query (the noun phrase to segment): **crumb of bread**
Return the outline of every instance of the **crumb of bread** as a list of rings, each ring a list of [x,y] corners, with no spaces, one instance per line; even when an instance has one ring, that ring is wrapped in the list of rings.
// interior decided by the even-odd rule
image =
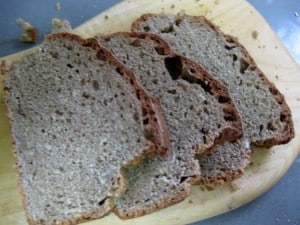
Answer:
[[[20,18],[17,21],[20,25],[22,28],[22,33],[20,37],[20,41],[25,42],[37,42],[38,36],[38,32],[37,28],[31,25],[30,23],[26,22]]]
[[[238,179],[233,181],[228,182],[228,184],[230,188],[231,191],[233,192],[238,191],[241,187],[241,181]]]
[[[61,10],[61,6],[60,2],[57,2],[55,5],[57,11],[60,11]]]
[[[175,7],[174,3],[173,5],[172,3],[171,8],[174,9]]]
[[[0,74],[4,74],[8,72],[9,72],[9,71],[11,67],[11,61],[7,60],[4,60],[0,61]]]
[[[258,36],[258,32],[256,30],[252,31],[252,35],[251,33],[253,39],[255,39],[256,40]]]
[[[108,17],[110,16],[106,15],[103,17],[107,20],[110,18]]]
[[[72,30],[72,28],[69,21],[68,20],[64,20],[57,18],[53,18],[52,21],[52,33],[67,32],[71,32]]]

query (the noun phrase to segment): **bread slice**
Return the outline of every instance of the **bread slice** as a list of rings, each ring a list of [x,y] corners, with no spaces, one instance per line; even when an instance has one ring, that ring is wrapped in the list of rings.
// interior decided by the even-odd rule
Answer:
[[[202,175],[202,183],[220,183],[237,178],[241,175],[245,167],[250,160],[245,153],[250,151],[249,147],[249,143],[262,147],[271,147],[278,144],[285,144],[294,137],[294,132],[290,109],[286,103],[283,96],[259,69],[245,48],[234,38],[221,32],[222,31],[202,16],[191,16],[181,13],[176,15],[164,14],[145,14],[135,21],[132,25],[132,30],[137,31],[145,31],[157,34],[164,38],[177,52],[193,60],[201,65],[218,80],[228,87],[234,102],[241,114],[243,122],[244,134],[243,139],[235,143],[227,143],[226,146],[218,146],[217,151],[199,158]],[[244,155],[241,159],[236,158],[239,156]],[[228,150],[234,151],[228,154]]]
[[[145,160],[139,166],[126,168],[125,173],[128,179],[128,188],[126,192],[115,198],[116,212],[121,218],[130,218],[146,214],[178,202],[184,199],[190,193],[190,181],[200,175],[199,163],[194,159],[195,153],[201,153],[221,142],[235,140],[243,134],[239,115],[232,102],[227,89],[214,79],[197,64],[185,58],[175,54],[164,40],[155,35],[144,33],[117,33],[107,36],[98,36],[99,42],[109,49],[135,73],[142,85],[153,94],[160,99],[170,133],[171,149],[167,157],[157,157]]]
[[[37,51],[14,64],[5,82],[6,98],[8,109],[19,175],[19,181],[24,197],[24,202],[27,212],[29,224],[77,224],[78,222],[101,217],[110,212],[113,207],[112,198],[125,191],[126,181],[121,172],[121,168],[137,160],[146,154],[151,155],[164,154],[170,145],[168,133],[158,100],[150,96],[146,91],[136,80],[133,73],[121,63],[107,50],[99,45],[97,41],[92,39],[87,41],[82,39],[78,36],[65,33],[59,33],[47,37]]]
[[[290,141],[294,136],[294,132],[291,114],[282,94],[278,90],[266,77],[256,65],[254,61],[245,48],[233,37],[222,33],[220,29],[214,25],[203,16],[191,16],[181,13],[176,15],[164,14],[145,14],[132,24],[132,29],[136,31],[145,31],[157,34],[166,39],[176,51],[200,64],[220,81],[229,88],[233,99],[242,116],[244,127],[244,136],[249,138],[252,144],[262,147],[271,147],[278,144],[284,144]]]

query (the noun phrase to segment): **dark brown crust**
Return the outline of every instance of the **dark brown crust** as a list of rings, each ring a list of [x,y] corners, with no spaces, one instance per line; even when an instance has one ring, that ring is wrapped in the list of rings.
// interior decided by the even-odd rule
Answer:
[[[230,96],[228,89],[218,81],[211,75],[202,67],[198,64],[191,60],[183,56],[178,55],[175,51],[171,49],[170,45],[163,39],[157,35],[149,33],[141,32],[119,32],[103,36],[103,37],[108,39],[115,36],[130,37],[144,39],[148,40],[155,43],[157,48],[164,52],[167,57],[180,57],[184,68],[194,71],[193,76],[197,79],[204,81],[204,83],[210,87],[213,93],[217,99],[220,97],[227,100],[224,110],[233,120],[230,127],[226,127],[220,132],[220,136],[214,140],[214,142],[210,144],[211,148],[217,144],[222,143],[225,141],[234,141],[242,137],[243,133],[242,123],[240,115],[235,106]],[[201,149],[199,148],[197,153],[200,153],[209,149]]]
[[[85,40],[76,35],[68,33],[56,33],[45,37],[45,40],[61,39],[75,41],[82,45],[97,51],[97,55],[100,53],[105,55],[108,62],[120,70],[124,78],[129,80],[132,86],[136,91],[140,97],[143,106],[148,111],[150,124],[154,137],[151,141],[152,143],[146,151],[147,154],[152,155],[156,155],[158,154],[163,155],[169,149],[170,145],[169,135],[165,120],[164,119],[159,101],[148,94],[146,90],[137,82],[133,73],[128,69],[111,54],[110,51],[99,45],[96,39]],[[69,225],[76,224],[107,215],[114,208],[112,198],[107,198],[101,209],[78,216],[74,216],[64,220],[55,222],[56,225]],[[16,149],[14,147],[13,151],[16,164],[17,164],[18,182],[21,194],[23,198],[23,202],[28,222],[31,225],[41,224],[42,225],[46,223],[43,221],[34,221],[30,212],[27,198],[26,197],[21,180],[22,170],[16,156]],[[4,85],[4,89],[6,96],[10,89]],[[8,117],[9,119],[9,108],[6,101],[5,101]],[[124,187],[121,187],[120,190],[125,190],[126,180],[123,181]],[[15,142],[12,136],[13,147],[15,146]],[[11,126],[11,120],[10,123],[10,128]]]
[[[180,19],[181,18],[188,18],[193,21],[199,22],[200,21],[206,24],[210,27],[219,35],[224,37],[238,47],[243,53],[245,58],[247,59],[251,69],[256,72],[256,73],[260,78],[273,95],[276,100],[281,106],[281,114],[282,122],[285,122],[285,126],[283,131],[279,135],[275,136],[262,140],[258,140],[252,141],[252,145],[253,144],[260,147],[265,147],[269,148],[275,145],[284,144],[288,143],[295,136],[292,118],[291,112],[288,105],[285,101],[284,97],[275,86],[272,82],[270,82],[260,69],[257,66],[253,59],[250,55],[246,49],[242,44],[238,42],[237,38],[230,35],[224,34],[218,26],[214,25],[211,21],[207,20],[204,16],[192,16],[181,13],[176,15],[176,18]],[[157,14],[153,14],[149,13],[141,16],[140,18],[133,22],[131,27],[133,31],[139,30],[139,24],[145,21],[149,18]]]

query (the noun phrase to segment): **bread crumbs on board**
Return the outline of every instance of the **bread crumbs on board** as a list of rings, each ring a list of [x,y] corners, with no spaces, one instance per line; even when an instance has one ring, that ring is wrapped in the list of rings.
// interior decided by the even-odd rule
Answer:
[[[57,11],[60,11],[61,10],[61,6],[60,2],[56,2],[55,6]]]
[[[37,28],[33,26],[29,23],[20,18],[17,21],[17,23],[21,26],[22,30],[22,33],[20,37],[20,41],[25,42],[30,42],[34,43],[37,42],[38,36],[38,30]]]
[[[254,40],[256,40],[258,36],[258,32],[255,30],[253,31],[252,31],[251,35]]]
[[[104,16],[105,20],[108,20],[110,18],[108,17],[110,16],[106,15]]]

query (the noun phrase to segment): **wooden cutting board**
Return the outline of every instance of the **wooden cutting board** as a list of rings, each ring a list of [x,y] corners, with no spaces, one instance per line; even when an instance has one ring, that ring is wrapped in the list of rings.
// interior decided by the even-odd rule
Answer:
[[[247,169],[245,175],[238,180],[218,187],[211,191],[203,191],[204,187],[194,186],[190,197],[181,203],[143,217],[124,221],[120,220],[113,214],[101,219],[85,223],[92,225],[150,225],[157,224],[172,225],[189,223],[220,214],[238,207],[252,200],[266,191],[280,179],[290,166],[299,152],[300,146],[300,68],[293,60],[276,35],[255,9],[244,0],[233,0],[229,1],[215,0],[127,0],[104,12],[77,28],[75,32],[85,37],[90,37],[99,32],[106,33],[124,30],[129,30],[131,22],[144,12],[169,12],[176,13],[183,10],[188,14],[197,15],[204,15],[220,26],[223,31],[237,37],[254,58],[258,65],[267,76],[279,89],[285,96],[292,111],[295,128],[296,136],[289,144],[275,147],[269,150],[261,149],[256,149],[253,155],[251,164]],[[12,153],[12,146],[10,142],[9,128],[3,104],[3,90],[0,86],[0,192],[0,224],[27,224],[16,182],[17,178]],[[16,60],[33,50],[24,52],[5,57],[8,60]],[[1,85],[5,76],[0,76]]]

